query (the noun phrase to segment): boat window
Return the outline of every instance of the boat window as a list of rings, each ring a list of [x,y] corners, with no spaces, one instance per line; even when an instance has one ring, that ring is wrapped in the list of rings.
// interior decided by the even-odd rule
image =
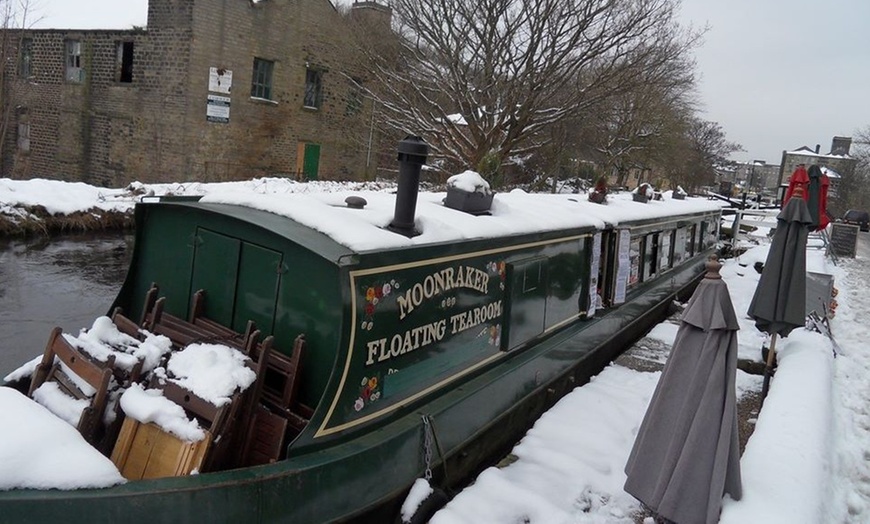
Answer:
[[[675,233],[675,237],[673,243],[673,249],[672,262],[674,266],[678,265],[688,258],[687,255],[687,245],[686,241],[687,233],[687,228],[683,227],[676,230]]]
[[[659,269],[663,272],[672,268],[673,262],[674,244],[673,240],[675,237],[675,230],[662,232],[660,236],[659,261]]]
[[[696,254],[695,243],[697,224],[694,224],[688,228],[686,238],[685,249],[686,257],[690,258]]]
[[[547,259],[543,257],[536,257],[508,264],[507,277],[510,284],[510,315],[508,321],[508,336],[504,348],[513,349],[544,332],[546,297]]]
[[[580,239],[548,246],[544,253],[548,257],[547,266],[548,271],[547,286],[547,295],[545,313],[545,329],[555,328],[567,321],[578,318],[581,313],[586,313],[589,301],[590,248],[587,248],[587,239],[591,243],[591,238],[584,237]]]
[[[630,271],[628,281],[628,288],[635,287],[640,281],[641,269],[642,237],[636,237],[631,239],[629,251],[629,255]]]
[[[643,273],[641,277],[642,282],[648,281],[654,278],[657,273],[657,261],[659,249],[659,233],[654,233],[646,235],[644,244],[643,269]]]
[[[707,222],[702,220],[698,226],[696,226],[697,230],[697,234],[695,243],[696,249],[696,253],[699,253],[705,249],[706,247],[704,243],[707,233],[707,229],[708,225]]]

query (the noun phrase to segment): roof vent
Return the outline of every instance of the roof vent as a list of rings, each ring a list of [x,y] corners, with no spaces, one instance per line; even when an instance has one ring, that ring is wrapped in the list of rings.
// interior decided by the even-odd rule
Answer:
[[[348,208],[357,209],[363,209],[367,205],[367,201],[363,198],[358,196],[350,196],[345,199],[345,204],[346,202]]]

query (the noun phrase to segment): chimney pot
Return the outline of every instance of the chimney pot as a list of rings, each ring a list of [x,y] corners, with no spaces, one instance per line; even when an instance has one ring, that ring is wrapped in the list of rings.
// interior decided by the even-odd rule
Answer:
[[[399,168],[398,185],[394,217],[387,229],[411,238],[419,233],[414,230],[414,220],[419,184],[419,180],[422,167],[426,162],[428,156],[429,148],[421,137],[409,135],[398,144],[398,156]]]

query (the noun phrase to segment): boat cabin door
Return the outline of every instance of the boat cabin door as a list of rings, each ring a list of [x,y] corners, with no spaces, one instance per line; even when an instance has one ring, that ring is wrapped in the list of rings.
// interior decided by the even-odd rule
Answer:
[[[285,270],[282,253],[203,228],[198,228],[197,232],[191,280],[191,293],[203,288],[206,292],[205,314],[210,318],[239,332],[244,332],[248,320],[253,320],[265,337],[273,332],[276,303],[282,274]]]

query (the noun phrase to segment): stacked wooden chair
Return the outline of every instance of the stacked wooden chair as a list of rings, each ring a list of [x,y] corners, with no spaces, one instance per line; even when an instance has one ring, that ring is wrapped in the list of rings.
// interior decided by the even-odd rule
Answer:
[[[60,327],[53,330],[42,359],[31,380],[30,395],[46,382],[56,382],[60,390],[72,398],[89,400],[76,426],[87,440],[113,459],[127,479],[189,474],[194,470],[205,472],[234,467],[272,463],[283,458],[288,442],[304,429],[313,412],[298,401],[299,381],[302,360],[306,347],[304,334],[294,340],[292,352],[286,355],[275,349],[272,335],[262,339],[253,322],[248,322],[244,333],[239,333],[206,317],[206,291],[200,290],[194,294],[189,318],[185,319],[165,312],[165,297],[159,297],[159,288],[154,283],[146,294],[139,323],[126,316],[119,307],[112,312],[111,319],[119,331],[142,342],[150,333],[167,336],[176,351],[194,343],[216,343],[234,348],[250,358],[247,364],[257,377],[252,385],[243,392],[234,394],[226,405],[216,406],[171,379],[144,376],[141,360],[131,369],[119,368],[111,355],[106,363],[97,361],[65,340]],[[116,402],[114,423],[106,424],[105,412],[112,404],[109,400],[113,387],[125,388],[145,380],[148,387],[162,390],[164,397],[182,407],[189,417],[196,418],[206,430],[207,437],[201,443],[188,443],[167,434],[152,424],[142,424],[126,418]],[[82,381],[94,389],[94,395],[86,394],[77,386]],[[81,381],[69,377],[67,373],[75,374]],[[166,446],[162,452],[156,450],[158,446]]]
[[[272,351],[271,344],[256,347],[257,354],[251,356],[264,368],[263,378],[254,391],[251,406],[251,414],[243,446],[241,465],[249,466],[271,463],[283,458],[286,440],[291,429],[297,435],[308,422],[292,412],[292,408],[296,402],[299,382],[300,361],[304,348],[304,336],[300,335],[296,340],[293,353],[288,357],[276,351]]]
[[[103,417],[108,401],[108,395],[114,368],[114,356],[110,356],[105,364],[97,362],[69,343],[64,337],[60,327],[56,327],[51,334],[42,358],[32,377],[28,395],[34,398],[34,392],[46,383],[53,382],[61,392],[73,399],[87,400],[88,404],[83,410],[76,427],[85,439],[92,445],[96,445],[104,430]],[[67,373],[73,374],[96,391],[91,395],[87,394],[76,384],[76,379]]]

